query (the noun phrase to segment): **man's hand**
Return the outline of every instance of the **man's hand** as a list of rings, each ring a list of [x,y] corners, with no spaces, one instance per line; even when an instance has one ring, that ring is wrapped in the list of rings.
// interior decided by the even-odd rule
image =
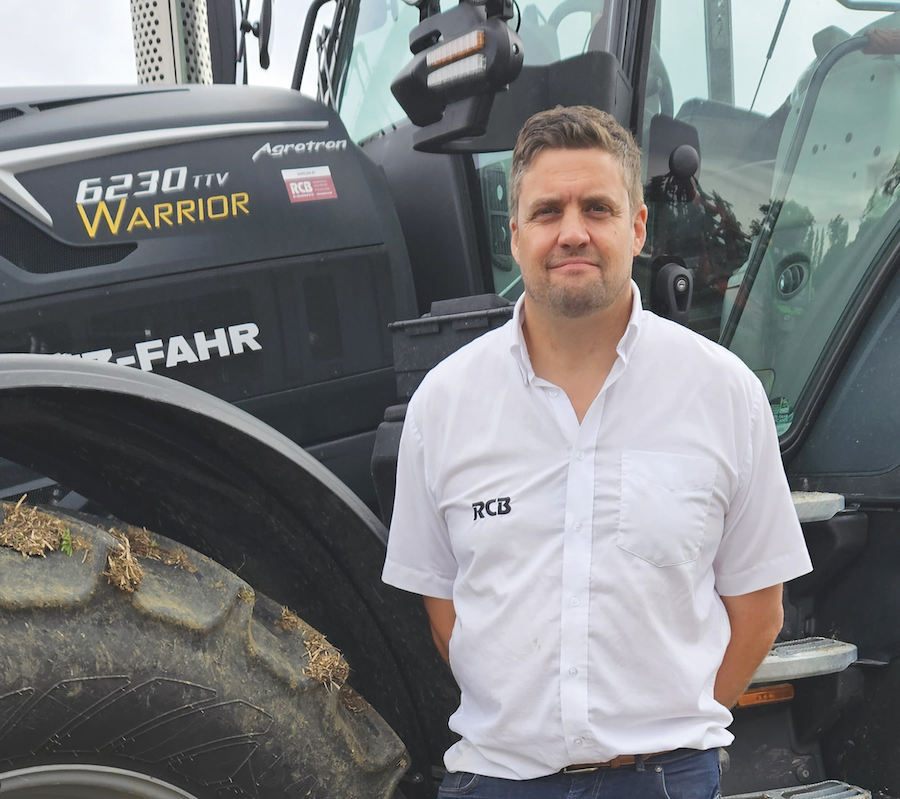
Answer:
[[[744,595],[721,597],[730,621],[731,637],[716,679],[714,692],[716,700],[726,707],[733,707],[750,682],[755,671],[768,653],[783,624],[782,583]]]
[[[455,607],[452,600],[424,596],[423,599],[430,623],[432,635],[436,646],[443,659],[449,664],[449,644],[456,617]]]

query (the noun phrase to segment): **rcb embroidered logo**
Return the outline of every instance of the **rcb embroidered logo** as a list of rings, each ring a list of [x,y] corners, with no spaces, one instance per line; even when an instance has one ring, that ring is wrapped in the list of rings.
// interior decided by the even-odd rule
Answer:
[[[501,498],[491,499],[484,502],[476,502],[472,504],[474,515],[473,521],[484,518],[485,513],[489,516],[505,515],[510,513],[511,509],[511,497]]]

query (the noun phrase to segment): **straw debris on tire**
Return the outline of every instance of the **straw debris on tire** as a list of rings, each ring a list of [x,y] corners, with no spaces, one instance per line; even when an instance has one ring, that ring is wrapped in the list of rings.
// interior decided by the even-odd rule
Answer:
[[[70,763],[95,764],[143,773],[198,797],[250,796],[259,799],[390,799],[410,760],[401,742],[374,710],[346,684],[349,669],[341,654],[311,627],[205,556],[147,531],[120,536],[75,518],[6,504],[0,535],[11,542],[0,548],[0,634],[5,650],[0,670],[0,773],[28,766]],[[123,591],[108,582],[108,555],[127,550],[144,572],[135,591]],[[90,557],[69,557],[59,549],[65,529]],[[39,549],[41,540],[47,544],[37,557],[22,557],[21,549]],[[181,551],[184,564],[172,564],[164,553]],[[22,529],[25,515],[34,521],[30,531]],[[123,576],[134,583],[134,570]]]
[[[321,684],[330,691],[341,689],[345,684],[349,676],[349,666],[339,650],[329,643],[323,635],[307,625],[289,608],[282,606],[280,618],[275,622],[276,628],[283,632],[300,632],[306,652],[308,662],[304,670],[307,675]]]
[[[119,545],[108,555],[107,568],[104,574],[112,584],[121,590],[130,592],[137,590],[145,572],[138,559],[148,559],[162,562],[167,565],[195,571],[183,549],[167,549],[159,546],[158,541],[145,529],[128,526],[121,530],[111,526],[108,532],[118,539]]]
[[[0,545],[18,551],[24,556],[37,556],[46,557],[47,552],[64,551],[68,555],[72,555],[77,550],[85,549],[87,545],[85,540],[77,536],[73,537],[67,523],[63,520],[24,504],[27,495],[23,495],[15,505],[8,503],[0,503]]]

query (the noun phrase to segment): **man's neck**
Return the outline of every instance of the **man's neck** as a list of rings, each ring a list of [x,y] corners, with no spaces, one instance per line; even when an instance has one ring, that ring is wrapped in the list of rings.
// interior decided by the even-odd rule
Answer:
[[[555,316],[538,307],[527,294],[525,298],[523,332],[532,366],[536,375],[562,388],[569,398],[580,422],[601,389],[617,357],[616,348],[627,327],[633,306],[633,294],[630,284],[611,306],[588,316],[573,319]]]

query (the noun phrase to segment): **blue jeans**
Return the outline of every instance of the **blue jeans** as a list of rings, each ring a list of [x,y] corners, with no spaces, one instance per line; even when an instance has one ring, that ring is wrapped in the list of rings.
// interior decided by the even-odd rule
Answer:
[[[593,799],[716,799],[720,796],[718,751],[714,749],[705,751],[681,749],[646,758],[641,771],[635,765],[577,774],[558,773],[531,780],[518,781],[472,774],[465,772],[446,773],[437,799]]]

